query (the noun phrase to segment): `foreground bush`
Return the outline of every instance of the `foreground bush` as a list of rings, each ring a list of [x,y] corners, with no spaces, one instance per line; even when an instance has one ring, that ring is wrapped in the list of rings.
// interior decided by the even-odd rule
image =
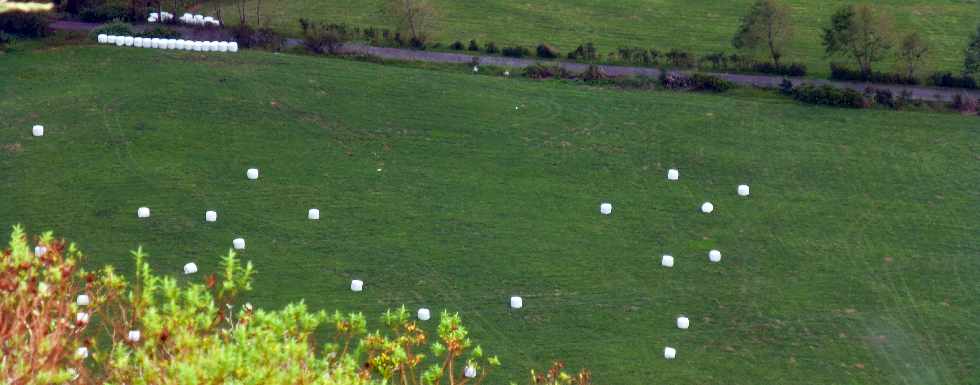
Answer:
[[[851,89],[840,89],[828,85],[816,86],[809,84],[804,84],[793,88],[787,92],[796,100],[804,103],[822,105],[852,108],[865,108],[869,104],[861,93]]]
[[[318,23],[305,19],[300,18],[299,22],[301,26],[303,40],[302,38],[303,45],[309,52],[318,54],[329,53],[334,54],[342,43],[351,40],[352,34],[345,25],[329,24]],[[413,40],[413,45],[421,43]]]
[[[49,28],[47,15],[42,13],[10,12],[0,14],[0,31],[16,36],[30,38],[44,37],[51,34],[51,29]]]
[[[506,47],[502,49],[502,55],[510,57],[521,58],[526,56],[530,56],[530,50],[523,46],[515,46],[511,47]]]
[[[870,82],[888,84],[892,84],[915,85],[919,84],[918,79],[904,75],[895,73],[884,73],[875,71],[871,72],[865,72],[858,70],[849,68],[843,65],[836,63],[831,63],[831,79],[837,80]]]
[[[109,4],[105,4],[96,6],[84,8],[79,13],[79,17],[82,21],[89,22],[106,22],[114,20],[125,20],[129,18],[130,14],[129,9],[121,5]]]
[[[690,79],[691,83],[690,87],[696,91],[721,92],[727,91],[735,87],[734,83],[728,81],[715,76],[697,73],[691,75]]]
[[[131,24],[119,20],[115,20],[92,30],[89,34],[90,37],[94,39],[101,34],[123,36],[135,36]]]
[[[525,76],[529,78],[538,80],[552,78],[571,78],[572,76],[570,72],[558,65],[551,65],[540,63],[536,63],[525,68]]]
[[[977,89],[979,84],[975,78],[967,75],[961,76],[956,76],[949,72],[938,72],[930,76],[929,80],[931,85],[942,87]]]
[[[536,48],[536,52],[538,57],[548,59],[554,59],[559,57],[560,53],[557,48],[545,43],[540,43]]]

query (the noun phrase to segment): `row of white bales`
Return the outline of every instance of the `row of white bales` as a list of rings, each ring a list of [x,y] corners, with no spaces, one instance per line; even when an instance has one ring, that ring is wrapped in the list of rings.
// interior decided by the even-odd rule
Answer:
[[[123,36],[101,34],[96,38],[100,44],[114,44],[118,46],[164,49],[169,49],[210,52],[237,52],[239,48],[237,42],[213,41],[200,41],[177,39],[158,38]]]
[[[220,26],[221,22],[213,17],[200,15],[193,15],[189,13],[184,13],[178,20],[186,24],[202,26],[211,25],[216,26]],[[149,14],[146,22],[153,23],[171,20],[174,18],[174,14],[167,12],[154,12]]]

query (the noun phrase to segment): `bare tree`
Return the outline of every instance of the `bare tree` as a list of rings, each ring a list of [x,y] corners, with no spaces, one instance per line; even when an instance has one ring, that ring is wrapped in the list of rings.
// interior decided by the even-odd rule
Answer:
[[[735,48],[739,49],[754,50],[765,47],[774,64],[778,66],[780,59],[783,55],[785,47],[791,38],[793,31],[790,19],[790,8],[776,0],[758,0],[750,9],[748,13],[743,17],[741,26],[734,37],[732,43]]]
[[[437,16],[435,8],[426,0],[386,0],[385,7],[382,12],[388,17],[395,21],[399,30],[408,33],[410,37],[418,41],[423,42],[427,39]]]
[[[927,44],[916,31],[907,35],[901,40],[897,54],[898,61],[905,65],[906,73],[906,77],[913,78],[916,70],[924,59],[930,49]]]

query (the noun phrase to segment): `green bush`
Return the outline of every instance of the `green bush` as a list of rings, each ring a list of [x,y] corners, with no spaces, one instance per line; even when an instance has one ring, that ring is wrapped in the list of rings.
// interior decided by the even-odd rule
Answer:
[[[724,92],[734,88],[734,83],[728,81],[715,76],[698,73],[696,73],[690,76],[692,89],[696,91]]]
[[[566,57],[571,60],[582,61],[588,61],[590,62],[598,60],[598,54],[592,42],[587,42],[586,44],[578,46],[574,51],[570,52]]]
[[[555,48],[545,43],[541,43],[536,47],[537,56],[541,58],[550,59],[554,59],[560,57],[560,52]]]
[[[145,37],[174,39],[179,38],[183,35],[180,32],[170,28],[158,26],[152,29],[136,34],[136,36]]]
[[[467,49],[469,51],[480,51],[479,45],[478,44],[476,40],[470,40]]]
[[[502,49],[502,55],[510,57],[521,58],[527,56],[531,54],[529,49],[523,46],[515,46],[511,47],[506,47]]]
[[[337,48],[344,42],[349,41],[352,36],[345,25],[318,23],[301,18],[299,21],[301,27],[303,39],[302,41],[303,45],[309,52],[318,54],[327,53],[335,53]]]
[[[115,20],[111,22],[103,25],[92,30],[89,34],[90,37],[94,39],[101,34],[123,36],[136,36],[132,29],[132,25],[128,23],[119,20]]]
[[[525,76],[529,78],[538,80],[552,78],[559,78],[563,79],[572,78],[572,74],[560,66],[558,65],[551,65],[540,63],[536,63],[525,68]]]
[[[815,86],[811,84],[803,84],[792,89],[792,95],[795,100],[805,103],[850,108],[866,108],[869,104],[861,93],[851,89],[841,89],[828,85]]]
[[[485,44],[485,49],[484,49],[487,54],[495,54],[500,52],[499,48],[498,48],[494,42],[489,42]]]
[[[464,45],[460,41],[456,41],[449,45],[449,47],[450,49],[459,51],[464,49]]]
[[[610,77],[604,73],[601,68],[595,65],[589,65],[586,71],[583,72],[580,76],[583,80],[592,82],[596,81],[605,80]]]
[[[0,32],[4,32],[11,35],[28,38],[35,38],[47,36],[51,34],[51,29],[49,28],[47,15],[42,13],[10,12],[0,13]]]
[[[82,21],[91,22],[106,22],[119,19],[120,20],[129,20],[130,13],[127,7],[120,5],[103,4],[96,6],[84,8],[79,13],[79,17]]]

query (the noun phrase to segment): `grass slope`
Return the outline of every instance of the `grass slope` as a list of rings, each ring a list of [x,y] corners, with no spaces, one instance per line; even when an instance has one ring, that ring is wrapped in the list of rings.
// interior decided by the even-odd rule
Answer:
[[[442,15],[435,29],[435,40],[448,44],[455,40],[477,39],[481,44],[494,40],[498,45],[552,43],[566,53],[586,41],[594,41],[604,55],[626,45],[665,50],[670,48],[687,49],[700,54],[721,51],[733,52],[730,42],[741,18],[754,0],[712,0],[675,1],[624,0],[563,0],[540,2],[509,0],[460,1],[456,0],[431,0]],[[927,64],[928,69],[960,72],[963,67],[963,50],[980,17],[980,3],[974,0],[952,1],[926,0],[884,0],[874,2],[895,16],[897,32],[918,30],[932,47]],[[263,1],[261,13],[275,28],[298,35],[300,17],[359,25],[384,27],[389,24],[380,16],[383,0],[287,0],[278,2]],[[820,42],[821,28],[827,25],[833,12],[840,6],[860,2],[848,0],[786,0],[792,6],[796,40],[788,51],[788,60],[805,62],[814,74],[829,75],[828,62]],[[222,3],[222,13],[229,22],[237,22],[238,11],[233,2],[222,0],[203,4],[202,11],[209,12]],[[254,20],[256,0],[249,0],[248,12]],[[890,69],[894,60],[889,56],[881,69]]]
[[[606,91],[553,82],[542,83],[268,53],[208,54],[80,46],[0,56],[0,187],[0,227],[27,222],[33,231],[51,229],[76,241],[98,262],[129,268],[128,250],[144,244],[160,272],[178,274],[183,263],[195,259],[206,275],[238,235],[249,242],[244,257],[255,262],[260,272],[250,301],[268,308],[303,299],[314,308],[364,311],[372,315],[401,304],[459,311],[487,351],[501,354],[506,366],[495,378],[522,380],[528,369],[562,357],[572,367],[590,367],[601,384],[682,383],[964,384],[978,377],[980,284],[976,181],[980,179],[977,119],[945,114],[839,110],[801,106],[788,101],[680,93]],[[691,330],[676,330],[673,318],[682,312],[694,320]],[[511,294],[524,295],[527,308],[512,312],[506,302]],[[353,294],[347,287],[351,277],[366,280],[366,292]],[[708,264],[706,254],[713,247],[725,253],[722,264]],[[262,169],[259,181],[246,181],[243,171],[251,165]],[[606,199],[615,205],[613,216],[599,216],[598,204]],[[706,199],[715,203],[715,214],[701,216],[696,209]],[[30,137],[30,126],[39,122],[48,127],[44,138]],[[751,183],[752,197],[736,197],[736,184]],[[658,266],[664,252],[678,259],[672,270]],[[680,349],[677,361],[661,359],[666,345]],[[665,182],[668,167],[681,169],[680,182]],[[151,220],[136,220],[139,205],[153,209]],[[205,225],[203,212],[216,208],[219,222]],[[309,207],[320,207],[322,221],[307,221]]]

